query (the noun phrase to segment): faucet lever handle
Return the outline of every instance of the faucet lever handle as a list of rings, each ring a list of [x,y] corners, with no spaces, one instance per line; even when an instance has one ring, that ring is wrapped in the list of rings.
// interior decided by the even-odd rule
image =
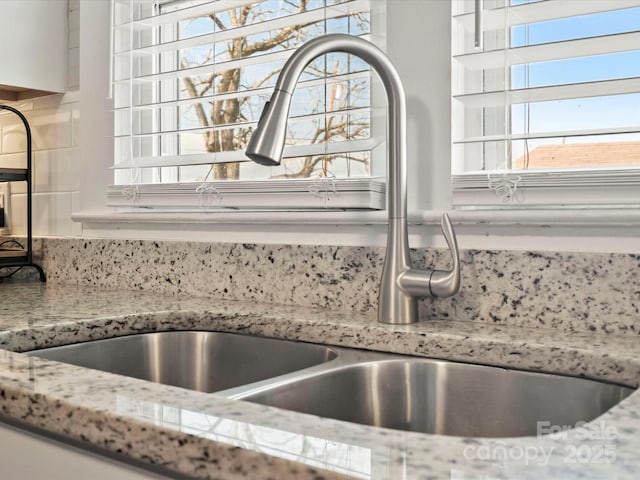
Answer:
[[[451,271],[435,270],[432,272],[429,284],[431,295],[437,297],[446,297],[454,295],[459,290],[461,278],[461,274],[459,252],[457,242],[456,235],[449,217],[445,212],[441,219],[441,229],[451,253],[453,265]]]

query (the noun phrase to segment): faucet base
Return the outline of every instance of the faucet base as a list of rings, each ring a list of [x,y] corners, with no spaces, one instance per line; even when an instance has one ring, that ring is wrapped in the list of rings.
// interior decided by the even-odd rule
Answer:
[[[395,298],[390,298],[382,293],[380,296],[378,310],[378,322],[388,324],[404,325],[418,322],[418,304],[416,298],[399,290],[388,293]]]

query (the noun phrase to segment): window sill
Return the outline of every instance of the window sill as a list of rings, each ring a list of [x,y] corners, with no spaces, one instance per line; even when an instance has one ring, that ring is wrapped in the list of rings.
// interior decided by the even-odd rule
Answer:
[[[73,221],[82,222],[83,238],[131,239],[165,241],[203,241],[226,243],[244,243],[310,245],[335,245],[381,247],[386,245],[387,211],[323,211],[319,212],[237,211],[223,212],[80,212],[73,215]],[[640,235],[640,208],[621,207],[616,209],[571,208],[557,209],[497,210],[493,209],[455,210],[448,212],[456,229],[459,245],[462,250],[513,250],[640,253],[638,239]],[[447,248],[439,227],[442,211],[411,212],[408,217],[410,246],[414,248],[433,247]]]
[[[474,226],[548,227],[593,227],[602,228],[635,227],[640,226],[640,207],[626,205],[613,208],[593,207],[521,208],[481,208],[457,209],[450,213],[452,222],[457,225]],[[430,212],[424,212],[423,217],[424,223],[432,223],[437,220],[438,216]]]
[[[170,211],[158,212],[116,212],[112,211],[80,212],[72,215],[73,221],[82,222],[83,238],[130,239],[176,241],[200,241],[207,242],[313,245],[383,246],[386,242],[386,231],[387,217],[385,211],[299,211],[295,212],[277,211],[229,211],[201,212]],[[420,216],[416,216],[410,222],[420,223]]]
[[[173,224],[177,225],[192,224],[235,225],[321,225],[350,226],[387,225],[387,211],[316,211],[250,210],[224,210],[204,212],[184,211],[164,211],[126,212],[105,211],[79,212],[72,215],[72,221],[93,224]],[[504,209],[487,208],[459,209],[448,211],[453,224],[468,227],[478,226],[487,227],[493,226],[534,227],[568,226],[573,227],[640,227],[640,207],[621,206],[617,208],[580,208],[526,209],[522,208]],[[438,225],[443,211],[428,210],[420,212],[413,211],[408,214],[408,225]]]
[[[386,211],[338,211],[334,210],[322,211],[249,210],[234,210],[230,209],[204,212],[184,211],[167,211],[119,212],[112,211],[80,212],[72,215],[73,221],[91,224],[110,224],[117,223],[141,225],[139,224],[162,225],[173,224],[178,225],[193,224],[216,225],[302,225],[386,225],[387,221]],[[420,223],[420,214],[411,215],[411,223]]]

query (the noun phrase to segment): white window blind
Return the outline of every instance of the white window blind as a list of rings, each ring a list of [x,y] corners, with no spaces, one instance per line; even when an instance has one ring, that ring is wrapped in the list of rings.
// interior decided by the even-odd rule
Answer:
[[[497,204],[589,204],[600,203],[637,205],[640,201],[640,0],[460,0],[452,2],[452,93],[453,184],[455,204],[464,205]]]
[[[344,54],[330,54],[316,60],[305,71],[295,93],[288,122],[288,134],[282,166],[269,168],[252,163],[244,154],[244,148],[271,93],[281,67],[297,46],[318,35],[337,32],[358,35],[384,47],[384,32],[372,31],[370,18],[384,8],[384,0],[155,0],[113,0],[114,181],[108,192],[108,205],[121,207],[196,208],[385,208],[384,139],[372,128],[376,95],[368,65],[357,57]],[[382,170],[373,158],[381,156]]]

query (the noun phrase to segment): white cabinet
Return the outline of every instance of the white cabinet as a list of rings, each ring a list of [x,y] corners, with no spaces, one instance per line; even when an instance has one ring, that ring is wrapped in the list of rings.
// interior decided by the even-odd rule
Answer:
[[[0,0],[0,99],[13,101],[49,93],[65,92],[67,85],[67,74],[68,36],[67,20],[68,4],[67,0]]]
[[[169,480],[164,476],[151,472],[86,451],[4,424],[0,422],[0,478],[5,479],[89,480],[96,480]]]

